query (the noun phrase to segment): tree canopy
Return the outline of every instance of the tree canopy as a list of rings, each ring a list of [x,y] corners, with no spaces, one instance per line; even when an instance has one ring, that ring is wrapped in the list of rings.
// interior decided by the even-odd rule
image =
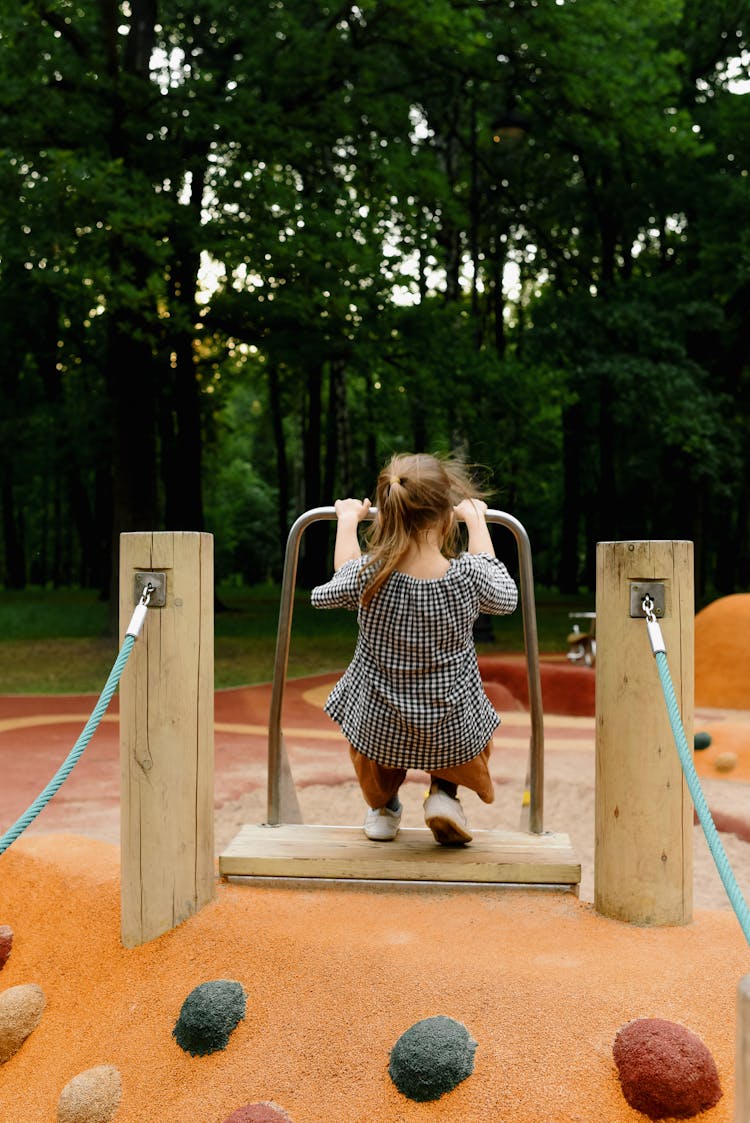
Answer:
[[[621,0],[435,0],[421,5],[403,0],[261,0],[251,5],[215,0],[0,0],[0,582],[77,583],[113,590],[118,534],[131,529],[208,529],[215,533],[219,574],[257,582],[278,574],[288,523],[303,509],[370,490],[380,464],[394,450],[455,451],[485,468],[497,487],[492,504],[512,511],[530,532],[538,581],[570,592],[592,583],[594,543],[611,538],[693,538],[701,596],[750,587],[750,187],[748,180],[750,0]],[[324,545],[310,534],[300,576],[308,584],[327,571]]]

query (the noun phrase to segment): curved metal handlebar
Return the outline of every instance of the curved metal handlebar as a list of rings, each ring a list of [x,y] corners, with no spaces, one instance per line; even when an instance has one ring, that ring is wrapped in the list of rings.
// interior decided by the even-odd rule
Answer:
[[[268,764],[268,795],[267,818],[269,825],[278,825],[282,820],[282,770],[290,779],[281,730],[281,718],[289,652],[294,594],[301,537],[305,529],[315,522],[336,520],[335,507],[313,508],[299,517],[292,526],[288,535],[283,573],[269,721]],[[529,768],[529,830],[537,835],[543,833],[544,732],[532,563],[528,535],[520,522],[505,512],[489,509],[486,513],[486,522],[504,526],[512,532],[517,545],[519,561],[519,580],[527,667],[530,715],[531,722]],[[300,818],[295,796],[290,793],[292,815]],[[371,507],[366,518],[372,519],[378,511]]]

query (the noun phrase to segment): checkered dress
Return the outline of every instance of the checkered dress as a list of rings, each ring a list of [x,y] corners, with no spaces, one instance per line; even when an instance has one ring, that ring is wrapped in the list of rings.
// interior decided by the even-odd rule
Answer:
[[[326,701],[325,710],[339,725],[347,739],[360,753],[386,766],[430,771],[467,763],[485,748],[500,721],[483,689],[471,630],[479,613],[506,614],[516,609],[517,588],[502,562],[487,554],[464,554],[452,560],[444,577],[421,580],[395,570],[367,607],[360,606],[359,579],[366,557],[346,562],[327,583],[312,590],[312,605],[321,608],[342,607],[358,611],[358,637],[353,659]]]

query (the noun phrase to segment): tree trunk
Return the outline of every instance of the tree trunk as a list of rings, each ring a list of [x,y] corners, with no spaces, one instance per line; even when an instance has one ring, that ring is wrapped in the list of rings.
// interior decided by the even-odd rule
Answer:
[[[148,344],[140,338],[135,326],[113,316],[110,322],[107,365],[111,406],[116,419],[112,458],[113,471],[112,514],[112,568],[110,584],[110,605],[112,622],[116,624],[119,589],[119,537],[122,532],[158,529],[156,494],[156,413],[153,359]]]
[[[731,500],[723,499],[713,504],[713,527],[712,542],[714,557],[713,571],[716,590],[722,596],[731,595],[735,590],[736,556],[738,543],[736,530],[735,505]]]
[[[289,474],[283,423],[283,415],[279,374],[277,366],[271,362],[268,369],[269,387],[269,402],[272,428],[276,457],[276,474],[278,489],[278,502],[277,506],[278,522],[278,538],[280,557],[284,556],[289,527],[288,523],[290,504]]]
[[[506,352],[506,339],[504,315],[505,304],[503,286],[503,275],[505,260],[505,253],[503,244],[498,233],[495,238],[494,256],[492,267],[493,271],[491,292],[492,306],[492,318],[494,329],[494,342],[497,355],[502,359]]]
[[[111,462],[104,462],[96,473],[94,488],[94,519],[96,551],[93,561],[92,575],[102,600],[106,601],[110,594],[110,577],[115,563],[112,557],[111,520],[111,498],[113,490]]]
[[[323,487],[323,498],[326,503],[332,502],[338,485],[338,494],[345,496],[352,494],[351,449],[351,439],[346,388],[345,367],[343,360],[335,359],[329,362],[329,391],[325,467]]]
[[[583,426],[583,410],[580,402],[576,402],[564,409],[562,417],[563,437],[563,511],[561,551],[558,581],[561,593],[577,593],[579,580],[578,542],[581,513],[581,462]]]
[[[203,531],[204,515],[202,492],[202,427],[201,398],[194,344],[197,309],[195,300],[200,262],[200,255],[193,245],[193,231],[199,229],[205,184],[205,153],[201,153],[190,174],[190,196],[187,204],[177,204],[170,239],[174,254],[170,278],[170,298],[174,308],[170,322],[179,325],[177,332],[170,338],[168,347],[174,371],[174,392],[170,410],[172,423],[166,430],[167,443],[162,445],[162,455],[166,458],[165,520],[167,529],[176,530]]]
[[[415,453],[422,453],[426,451],[427,436],[427,432],[425,410],[421,405],[418,405],[411,410],[412,428],[412,448]]]
[[[187,328],[171,343],[174,349],[173,392],[162,410],[161,447],[165,485],[165,527],[170,530],[203,531],[204,517],[202,495],[202,432],[200,390],[195,363],[192,332]]]
[[[1,497],[5,563],[4,584],[10,589],[23,589],[26,583],[26,569],[23,539],[23,527],[22,514],[16,511],[14,496],[13,463],[3,457],[0,461],[0,493]]]
[[[118,306],[118,280],[124,277],[136,292],[147,293],[150,264],[139,252],[124,245],[116,234],[109,245],[113,295],[109,309],[106,365],[110,406],[113,415],[111,555],[110,596],[110,626],[116,633],[118,626],[119,581],[119,535],[125,531],[157,529],[156,486],[157,460],[156,435],[156,383],[148,327],[131,308]],[[150,97],[149,64],[155,38],[156,0],[131,0],[130,20],[122,67],[132,83],[141,81],[145,99]],[[112,157],[128,169],[134,159],[123,125],[126,108],[118,89],[119,77],[115,33],[118,9],[113,0],[102,0],[102,38],[111,76],[115,83],[108,140]],[[135,102],[131,101],[127,108],[132,115]]]
[[[599,386],[599,459],[598,520],[597,539],[612,540],[617,536],[618,530],[616,477],[615,468],[615,429],[612,418],[613,399],[611,382],[606,374],[601,374]]]
[[[736,584],[734,588],[744,590],[750,586],[750,531],[748,511],[750,504],[750,466],[747,459],[747,450],[745,450],[744,478],[741,485],[737,510],[737,544],[736,567]]]
[[[76,532],[80,548],[80,557],[77,568],[77,580],[84,587],[96,587],[97,575],[98,547],[91,504],[77,464],[72,462],[66,476],[67,494],[71,520]]]
[[[376,416],[375,397],[372,376],[368,369],[365,373],[365,412],[366,430],[364,447],[365,457],[365,467],[368,479],[368,488],[373,486],[369,481],[375,481],[379,470],[378,449],[376,427]]]
[[[317,363],[308,371],[307,390],[307,406],[304,430],[303,465],[303,505],[306,510],[319,506],[321,502],[322,393],[323,377],[322,365]],[[304,588],[310,588],[325,581],[328,573],[327,558],[328,527],[324,524],[315,524],[307,530],[303,539],[299,570],[299,583]]]

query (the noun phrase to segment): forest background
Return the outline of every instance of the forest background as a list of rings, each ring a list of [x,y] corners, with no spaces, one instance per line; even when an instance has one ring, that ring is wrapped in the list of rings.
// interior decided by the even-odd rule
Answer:
[[[116,586],[117,541],[122,530],[207,529],[215,535],[216,572],[222,580],[255,584],[278,578],[288,526],[297,514],[343,494],[367,494],[384,459],[394,450],[453,451],[484,466],[497,489],[490,503],[519,517],[531,539],[537,582],[570,593],[591,587],[597,540],[690,538],[696,545],[696,586],[701,600],[750,587],[750,98],[749,0],[360,0],[359,4],[302,0],[0,0],[0,582],[6,590],[77,585],[109,595]],[[300,583],[309,586],[327,575],[326,546],[310,531],[301,564]]]

